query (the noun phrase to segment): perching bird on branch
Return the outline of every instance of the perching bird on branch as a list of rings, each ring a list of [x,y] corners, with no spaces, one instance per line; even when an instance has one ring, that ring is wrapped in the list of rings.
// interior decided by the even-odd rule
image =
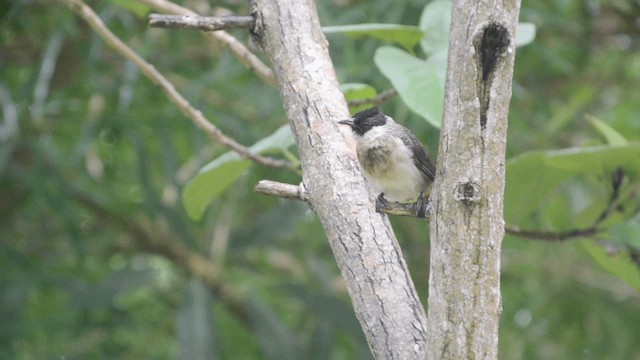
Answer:
[[[420,217],[425,217],[426,207],[424,197],[428,195],[436,173],[435,165],[422,144],[411,131],[380,111],[379,107],[374,107],[355,114],[352,119],[339,121],[340,124],[350,125],[355,137],[357,156],[365,176],[374,189],[380,192],[376,205],[376,210],[380,212],[382,207],[388,200],[400,202],[411,202],[416,201],[416,214]]]

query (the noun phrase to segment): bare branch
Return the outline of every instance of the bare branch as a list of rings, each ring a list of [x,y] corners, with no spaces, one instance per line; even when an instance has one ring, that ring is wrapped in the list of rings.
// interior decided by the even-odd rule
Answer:
[[[134,63],[150,80],[161,88],[172,102],[189,118],[214,141],[236,152],[243,157],[265,166],[280,168],[291,168],[292,166],[289,162],[266,157],[252,153],[248,148],[227,136],[219,129],[209,121],[205,117],[202,112],[196,109],[176,90],[172,83],[168,80],[157,70],[143,59],[109,30],[93,10],[89,7],[81,0],[62,0],[71,9],[83,18],[107,44],[124,57]]]
[[[261,180],[254,186],[254,191],[270,196],[303,201],[308,202],[308,194],[302,182],[299,186],[267,180]],[[381,206],[386,214],[391,215],[410,217],[417,217],[414,204],[407,204],[396,202],[387,202]]]
[[[306,189],[302,183],[298,186],[290,184],[283,183],[267,180],[262,180],[253,188],[256,192],[271,196],[285,198],[293,200],[298,200],[307,202],[308,200]]]
[[[202,34],[216,44],[221,44],[226,47],[237,57],[239,61],[269,85],[275,86],[276,82],[271,69],[266,65],[242,43],[225,31],[217,31],[215,32],[203,32]],[[157,11],[170,14],[193,16],[199,16],[196,12],[166,0],[137,0]]]
[[[149,14],[149,26],[153,28],[181,29],[207,31],[215,31],[229,29],[253,29],[255,22],[254,18],[250,16],[232,16],[212,17],[176,15]]]
[[[516,226],[505,225],[505,231],[510,234],[525,238],[554,242],[559,242],[579,238],[590,237],[604,230],[599,227],[608,217],[612,215],[619,204],[620,189],[624,175],[622,168],[618,168],[612,173],[611,178],[612,191],[607,206],[588,228],[580,229],[575,229],[562,232],[556,232],[537,230],[523,230]]]
[[[505,227],[505,232],[514,235],[525,238],[554,242],[559,242],[579,238],[593,236],[600,231],[594,226],[584,229],[578,229],[562,232],[557,232],[538,230],[523,230],[516,226],[506,224]]]
[[[622,168],[618,168],[611,174],[611,178],[612,192],[609,199],[609,203],[607,207],[602,212],[598,218],[595,222],[594,226],[597,226],[606,220],[614,211],[618,205],[619,202],[620,190],[624,176],[624,172]]]

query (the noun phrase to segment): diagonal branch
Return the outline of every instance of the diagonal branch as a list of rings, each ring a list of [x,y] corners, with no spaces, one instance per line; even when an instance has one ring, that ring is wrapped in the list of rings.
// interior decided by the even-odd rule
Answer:
[[[66,5],[86,21],[108,45],[124,57],[132,62],[154,83],[159,86],[173,103],[202,130],[214,141],[236,152],[243,157],[265,166],[280,168],[291,168],[292,166],[289,162],[262,156],[251,152],[248,148],[227,136],[219,129],[209,121],[205,117],[202,112],[194,108],[175,88],[172,83],[168,80],[154,67],[143,59],[109,30],[94,11],[81,0],[62,0]]]
[[[149,26],[153,28],[179,29],[209,32],[230,29],[247,29],[252,31],[255,25],[255,19],[251,16],[217,16],[213,17],[189,15],[173,15],[149,14]],[[397,95],[396,89],[388,89],[373,97],[348,101],[348,105],[351,107],[366,105],[378,105]]]
[[[309,203],[322,225],[345,282],[353,307],[374,357],[381,359],[423,359],[425,353],[427,319],[399,245],[387,218],[375,212],[371,196],[358,169],[355,153],[348,145],[337,121],[349,115],[328,51],[328,44],[322,32],[314,1],[284,0],[255,0],[251,5],[256,21],[254,39],[267,55],[278,80],[278,87],[300,156],[304,186],[308,189]]]

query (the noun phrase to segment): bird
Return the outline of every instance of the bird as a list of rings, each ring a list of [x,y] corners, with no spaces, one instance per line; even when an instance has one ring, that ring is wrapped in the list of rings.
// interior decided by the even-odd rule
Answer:
[[[355,138],[357,158],[367,180],[374,190],[378,191],[379,195],[376,202],[376,211],[383,212],[384,205],[391,201],[404,203],[415,202],[416,216],[425,217],[426,207],[424,196],[428,196],[435,178],[436,168],[433,161],[426,151],[424,146],[410,130],[394,121],[391,117],[386,115],[376,106],[357,113],[350,119],[337,122],[350,127]]]

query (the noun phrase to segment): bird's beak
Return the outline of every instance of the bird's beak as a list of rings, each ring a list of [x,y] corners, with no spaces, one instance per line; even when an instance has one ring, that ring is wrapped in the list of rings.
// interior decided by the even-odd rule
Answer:
[[[342,124],[350,126],[352,129],[355,125],[352,118],[347,120],[342,120],[337,123]]]

